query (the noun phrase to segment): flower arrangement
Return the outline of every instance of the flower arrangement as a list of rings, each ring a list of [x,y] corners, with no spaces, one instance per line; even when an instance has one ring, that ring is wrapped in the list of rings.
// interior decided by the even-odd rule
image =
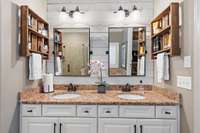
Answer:
[[[105,67],[103,63],[98,60],[91,60],[90,62],[90,66],[89,64],[90,68],[89,73],[93,75],[97,75],[95,76],[99,77],[99,82],[97,82],[98,86],[97,90],[98,90],[99,93],[105,93],[107,86],[106,82],[104,80],[103,82],[103,77],[102,70],[106,68]]]

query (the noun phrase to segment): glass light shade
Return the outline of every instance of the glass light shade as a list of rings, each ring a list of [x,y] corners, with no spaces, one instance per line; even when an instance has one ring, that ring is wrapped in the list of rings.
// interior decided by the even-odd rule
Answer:
[[[138,21],[140,17],[140,11],[138,10],[134,10],[133,12],[132,10],[131,17],[134,21]]]
[[[65,22],[67,20],[67,16],[69,16],[65,13],[67,12],[60,12],[59,17],[60,22]]]
[[[81,13],[79,12],[74,12],[73,17],[73,18],[76,22],[80,22],[81,18]]]
[[[121,10],[117,12],[119,21],[121,21],[125,19],[125,12],[122,10]]]

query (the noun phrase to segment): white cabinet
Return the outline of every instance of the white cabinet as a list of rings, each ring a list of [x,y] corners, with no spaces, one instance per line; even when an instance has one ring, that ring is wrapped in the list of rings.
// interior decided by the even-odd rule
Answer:
[[[115,118],[117,119],[113,118],[114,119],[106,118],[100,118],[99,121],[99,133],[136,133],[136,120],[132,119],[125,119]]]
[[[26,117],[22,118],[21,132],[24,133],[56,133],[58,130],[58,120],[54,118],[50,118],[34,117]]]
[[[138,122],[139,126],[139,130],[140,132],[138,133],[176,133],[178,132],[177,128],[176,124],[177,125],[176,121],[174,120],[156,120],[158,119],[151,120],[145,119],[147,120],[139,120]]]
[[[21,124],[20,133],[180,133],[179,118],[179,106],[141,106],[137,105],[133,106],[117,105],[52,105],[33,105],[25,104],[21,106]]]
[[[97,131],[97,119],[95,118],[61,118],[59,122],[60,122],[60,127],[61,133],[96,133]]]

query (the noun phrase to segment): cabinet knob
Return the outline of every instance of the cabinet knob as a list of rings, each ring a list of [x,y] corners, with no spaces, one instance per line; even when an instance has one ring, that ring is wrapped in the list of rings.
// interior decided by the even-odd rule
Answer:
[[[165,110],[165,114],[170,115],[171,113],[172,112],[166,111]]]
[[[89,111],[87,110],[85,110],[84,113],[89,113]]]
[[[28,113],[32,113],[34,111],[32,110],[27,110]]]
[[[104,113],[110,113],[112,112],[108,110]]]

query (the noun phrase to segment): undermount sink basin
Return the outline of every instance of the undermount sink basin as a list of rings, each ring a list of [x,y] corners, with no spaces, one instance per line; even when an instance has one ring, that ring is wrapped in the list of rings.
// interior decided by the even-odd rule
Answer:
[[[141,100],[145,99],[145,97],[140,95],[132,94],[121,94],[117,96],[119,97],[119,98],[127,100]]]
[[[78,94],[58,94],[53,96],[51,96],[55,99],[63,100],[66,99],[72,99],[80,97],[80,95]]]

